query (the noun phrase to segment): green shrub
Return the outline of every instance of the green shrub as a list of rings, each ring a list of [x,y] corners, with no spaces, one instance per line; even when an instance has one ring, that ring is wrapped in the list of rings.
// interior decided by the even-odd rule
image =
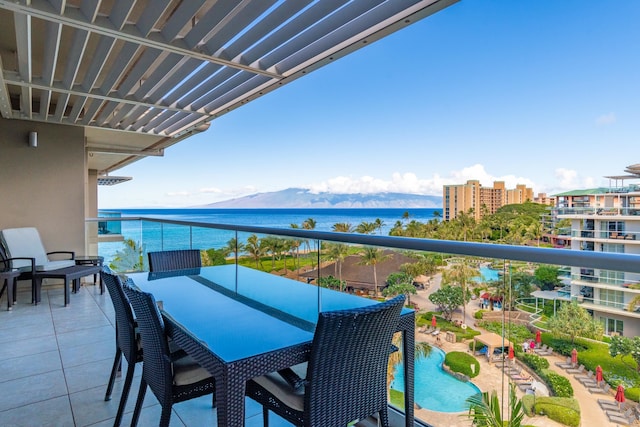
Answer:
[[[572,406],[567,405],[562,402],[557,400],[561,398],[553,397],[546,398],[544,397],[536,398],[535,409],[536,414],[541,415],[545,415],[551,419],[565,425],[572,427],[578,427],[580,424],[580,410],[576,400],[571,398],[570,400],[576,401],[576,405]]]
[[[631,388],[626,388],[625,391],[625,395],[626,399],[636,402],[640,401],[640,388],[638,387],[633,387]]]
[[[485,310],[478,310],[478,311],[474,313],[474,318],[480,320],[483,318],[483,313],[484,315]]]
[[[549,362],[546,358],[530,353],[523,353],[521,357],[522,361],[528,366],[536,372],[539,373],[543,370],[549,368]]]
[[[389,389],[389,391],[390,403],[397,408],[404,410],[404,393],[400,391],[392,389]]]
[[[568,398],[573,397],[573,389],[568,379],[565,377],[550,370],[543,370],[541,375],[545,381],[552,391],[555,396],[560,397],[564,397]]]
[[[446,354],[444,361],[444,364],[450,368],[454,372],[461,373],[471,378],[476,377],[480,371],[480,365],[477,359],[471,355],[465,352],[458,352],[454,351]],[[471,365],[474,365],[474,370],[471,369]]]

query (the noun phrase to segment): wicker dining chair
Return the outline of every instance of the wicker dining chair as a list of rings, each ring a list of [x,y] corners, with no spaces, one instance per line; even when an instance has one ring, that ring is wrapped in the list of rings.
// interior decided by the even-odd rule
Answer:
[[[135,369],[135,365],[143,360],[143,353],[139,337],[136,331],[137,325],[135,318],[128,300],[123,290],[122,283],[120,277],[112,273],[108,267],[104,267],[101,273],[101,280],[106,286],[110,295],[115,311],[116,325],[116,352],[105,396],[105,401],[110,401],[116,375],[120,368],[123,353],[128,365],[127,371],[118,410],[113,427],[117,427],[120,425],[130,390]]]
[[[175,250],[151,252],[148,253],[149,267],[149,272],[163,272],[167,271],[188,269],[201,267],[202,263],[199,249],[189,249],[185,250]]]
[[[364,419],[377,413],[383,427],[388,427],[387,366],[392,347],[392,335],[397,329],[400,313],[405,300],[403,295],[379,304],[361,308],[320,313],[315,332],[303,387],[298,386],[289,378],[285,379],[278,372],[254,378],[247,383],[247,396],[263,405],[263,423],[268,427],[268,414],[270,410],[297,426],[345,426],[353,421]],[[301,368],[299,364],[294,370]]]
[[[138,395],[131,424],[132,427],[137,425],[148,385],[162,406],[161,418],[159,425],[163,427],[169,425],[173,404],[214,393],[215,389],[214,380],[206,369],[197,364],[191,357],[187,356],[177,360],[172,360],[167,339],[164,328],[164,322],[153,295],[139,290],[130,280],[122,286],[135,312],[144,350],[143,371]]]

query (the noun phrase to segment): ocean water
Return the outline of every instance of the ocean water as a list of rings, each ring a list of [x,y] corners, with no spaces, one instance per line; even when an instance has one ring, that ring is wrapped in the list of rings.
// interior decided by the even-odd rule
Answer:
[[[306,220],[311,218],[316,221],[315,231],[330,231],[335,223],[349,223],[354,227],[363,222],[373,222],[379,218],[383,224],[380,234],[387,235],[397,221],[403,221],[403,216],[407,211],[409,215],[408,221],[415,220],[421,222],[425,222],[434,218],[434,212],[442,213],[442,209],[415,208],[417,209],[395,208],[363,208],[359,209],[119,209],[100,210],[99,215],[105,213],[120,213],[122,217],[144,217],[216,224],[246,225],[290,229],[292,224],[300,225]],[[146,251],[181,249],[192,247],[204,249],[224,247],[229,240],[236,236],[232,231],[216,230],[201,228],[193,228],[148,222],[130,221],[123,221],[121,233],[126,239],[131,239],[143,246]],[[122,242],[100,243],[99,254],[105,257],[107,263],[111,260],[117,251],[123,248]],[[249,236],[238,235],[240,241]]]

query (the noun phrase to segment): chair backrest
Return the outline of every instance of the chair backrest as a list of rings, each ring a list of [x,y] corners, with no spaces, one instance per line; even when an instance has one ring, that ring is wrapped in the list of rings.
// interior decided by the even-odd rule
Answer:
[[[201,267],[201,257],[199,249],[189,249],[185,250],[176,250],[153,252],[148,253],[149,266],[150,272],[162,272],[166,271],[188,269]]]
[[[136,323],[132,309],[128,299],[124,292],[122,282],[119,276],[115,275],[106,265],[101,272],[101,280],[106,285],[114,307],[116,320],[116,329],[118,345],[129,363],[137,361],[139,353],[136,335]]]
[[[128,281],[123,284],[123,288],[135,312],[144,351],[143,366],[143,377],[160,403],[164,406],[172,400],[172,390],[173,378],[170,354],[164,328],[164,323],[153,295],[139,290],[132,281]]]
[[[392,347],[392,337],[397,328],[405,296],[399,296],[391,300],[379,304],[356,309],[326,312],[320,313],[314,336],[307,372],[307,387],[305,393],[305,425],[346,425],[351,421],[364,418],[385,408],[387,404],[387,369],[389,357]]]
[[[37,229],[32,227],[19,228],[5,229],[0,232],[0,237],[8,258],[22,257],[35,258],[35,265],[43,265],[49,262],[48,257]],[[30,267],[31,265],[28,260],[15,260],[12,264],[13,268]]]

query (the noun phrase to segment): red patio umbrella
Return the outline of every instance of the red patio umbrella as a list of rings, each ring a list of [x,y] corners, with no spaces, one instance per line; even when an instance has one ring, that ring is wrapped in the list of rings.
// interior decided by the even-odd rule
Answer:
[[[539,330],[536,331],[535,341],[538,346],[541,342],[541,331]]]
[[[598,384],[603,381],[603,374],[602,369],[600,365],[599,364],[596,368],[596,372],[595,377],[596,381]]]
[[[571,353],[571,362],[574,367],[577,363],[577,350],[574,348]]]
[[[434,329],[435,328],[437,323],[436,317],[437,316],[433,315],[431,321],[431,325]]]
[[[624,388],[622,385],[618,385],[615,397],[615,400],[620,403],[624,403],[625,401]]]
[[[508,357],[510,360],[513,360],[515,356],[513,346],[509,346],[509,350]]]

